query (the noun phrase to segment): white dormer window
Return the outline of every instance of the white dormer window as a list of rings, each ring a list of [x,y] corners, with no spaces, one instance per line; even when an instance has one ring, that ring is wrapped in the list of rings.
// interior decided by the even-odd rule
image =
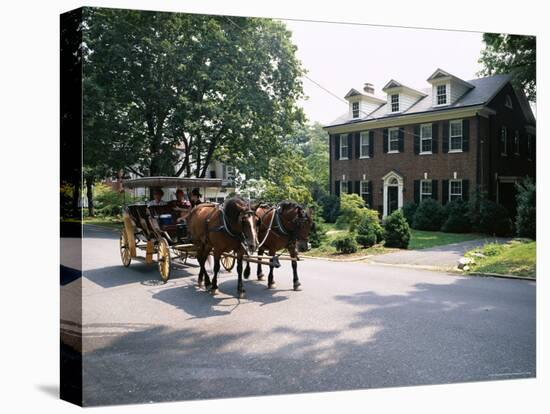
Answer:
[[[446,105],[447,103],[447,84],[437,85],[437,92],[436,99],[437,105]]]
[[[392,94],[391,97],[391,112],[399,112],[399,94]]]
[[[359,102],[353,102],[352,105],[352,117],[354,118],[358,118],[359,116]]]
[[[511,99],[510,95],[506,95],[505,98],[505,106],[511,109],[513,109],[512,99]]]

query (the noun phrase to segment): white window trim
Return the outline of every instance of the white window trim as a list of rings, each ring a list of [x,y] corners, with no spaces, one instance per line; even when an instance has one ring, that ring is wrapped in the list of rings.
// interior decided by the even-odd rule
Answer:
[[[340,134],[340,143],[339,141],[340,149],[339,147],[340,155],[340,160],[348,160],[348,136],[350,135],[346,134]],[[345,142],[346,151],[344,156],[343,157],[342,152],[343,142]],[[345,136],[345,140],[341,139]]]
[[[400,94],[398,93],[394,93],[396,94],[390,94],[389,99],[390,108],[390,113],[396,113],[400,112]],[[397,110],[394,111],[393,108],[393,96],[397,96]]]
[[[349,192],[349,181],[345,181],[344,180],[340,181],[340,195],[343,194],[348,194]],[[344,183],[346,186],[345,192],[343,189]]]
[[[456,193],[452,194],[452,183],[455,182],[459,182],[461,183],[460,186],[461,191],[460,196],[462,200],[463,198],[463,186],[462,179],[452,179],[454,180],[449,180],[448,197],[448,201],[451,202],[452,200],[452,195],[459,195]]]
[[[360,183],[360,195],[363,199],[363,195],[369,195],[368,188],[368,186],[369,180],[361,180]],[[363,184],[366,183],[367,185],[367,191],[365,192],[363,192]]]
[[[435,89],[435,101],[433,106],[436,107],[448,106],[450,103],[450,83],[444,83],[442,84],[434,85]],[[443,104],[438,104],[438,95],[437,88],[440,86],[445,86],[446,88],[446,102]]]
[[[427,199],[431,199],[433,194],[433,181],[431,180],[421,180],[420,183],[420,191],[419,198],[421,203],[424,199],[424,195],[428,196],[425,198]],[[429,182],[431,191],[430,193],[423,193],[423,183],[425,182]]]
[[[370,150],[369,131],[364,131],[360,133],[360,155],[359,159],[366,159],[370,158],[370,154],[369,156]],[[366,138],[367,140],[367,146],[368,148],[367,155],[361,155],[363,146],[363,138]]]
[[[361,109],[360,108],[360,102],[358,101],[354,101],[356,102],[352,102],[351,105],[352,118],[355,119],[359,118],[360,117],[360,113]],[[353,108],[356,103],[357,105],[357,116],[354,115],[354,110]]]
[[[508,132],[506,127],[501,127],[500,135],[499,139],[499,143],[503,141],[502,140],[503,133],[504,131],[504,143],[503,150],[500,155],[503,156],[507,156],[508,148],[507,149],[508,137]]]
[[[453,120],[449,122],[449,148],[448,153],[459,153],[463,152],[463,127],[462,120]],[[451,143],[452,145],[452,140],[453,136],[455,138],[459,137],[458,135],[454,136],[451,134],[452,128],[452,124],[456,124],[458,123],[460,124],[461,132],[460,139],[461,137],[461,148],[457,148],[453,149]]]
[[[396,130],[399,131],[399,128],[395,127],[397,128],[389,128],[388,131],[388,141],[387,145],[388,145],[387,149],[387,153],[390,154],[400,153],[399,152],[399,132],[397,137],[398,149],[396,150],[390,150],[391,146],[391,132]]]
[[[420,124],[420,150],[419,155],[429,155],[433,154],[433,124],[430,123]],[[432,150],[429,151],[422,151],[422,146],[423,140],[427,140],[429,139],[430,140],[432,145]],[[425,138],[424,139],[422,135],[423,133],[423,127],[429,125],[431,128],[432,134],[430,138]]]

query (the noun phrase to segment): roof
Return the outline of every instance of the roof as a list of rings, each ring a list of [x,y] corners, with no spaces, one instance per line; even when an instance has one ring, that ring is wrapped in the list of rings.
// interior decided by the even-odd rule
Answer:
[[[189,178],[169,177],[156,176],[152,177],[144,177],[133,179],[123,181],[123,187],[129,189],[134,188],[158,188],[187,187],[222,187],[222,179],[206,178]]]
[[[445,79],[450,78],[454,80],[456,82],[458,82],[462,84],[467,87],[471,88],[474,86],[468,82],[461,79],[454,75],[450,74],[450,73],[439,68],[426,80],[429,82],[436,81],[440,79]]]
[[[473,79],[466,82],[474,87],[469,90],[453,104],[440,107],[436,107],[432,106],[431,91],[431,87],[420,90],[427,95],[422,97],[407,110],[397,114],[387,112],[387,103],[380,105],[377,109],[361,118],[349,119],[349,112],[347,111],[328,125],[326,127],[341,125],[369,120],[390,118],[429,112],[444,111],[455,109],[488,104],[503,87],[511,80],[511,76],[506,74],[500,74],[482,78]]]
[[[392,79],[382,88],[382,92],[383,91],[394,89],[401,88],[411,94],[421,96],[427,95],[423,92],[407,86],[402,84],[399,82],[393,79]]]

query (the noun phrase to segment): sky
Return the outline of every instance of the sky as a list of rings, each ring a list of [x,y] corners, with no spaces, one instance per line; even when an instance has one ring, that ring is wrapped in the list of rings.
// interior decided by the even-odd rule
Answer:
[[[374,83],[375,95],[385,99],[382,88],[391,78],[418,90],[430,86],[426,80],[436,69],[440,68],[464,80],[476,78],[476,73],[483,67],[477,62],[483,47],[482,33],[363,25],[283,20],[292,34],[293,43],[298,47],[297,54],[307,72],[307,76],[341,98],[353,87],[361,92],[365,82]],[[314,84],[310,80],[303,78],[304,91],[308,99],[299,102],[311,122],[329,123],[347,111],[346,104]]]

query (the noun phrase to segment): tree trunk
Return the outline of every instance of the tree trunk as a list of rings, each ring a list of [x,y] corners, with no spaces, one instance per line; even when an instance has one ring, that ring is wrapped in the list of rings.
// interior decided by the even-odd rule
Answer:
[[[87,178],[86,183],[87,196],[88,206],[88,213],[89,217],[94,217],[95,215],[94,205],[93,198],[93,181]]]

